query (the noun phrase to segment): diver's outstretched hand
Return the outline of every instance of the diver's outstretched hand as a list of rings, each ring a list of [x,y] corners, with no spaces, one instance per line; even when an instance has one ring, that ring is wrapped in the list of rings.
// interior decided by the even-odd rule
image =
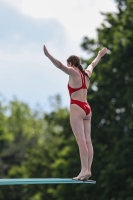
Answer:
[[[103,48],[101,48],[103,49],[99,51],[98,54],[101,58],[102,57],[106,54],[108,49],[105,47]]]
[[[45,45],[43,45],[43,50],[46,57],[47,55],[48,57],[49,53]]]

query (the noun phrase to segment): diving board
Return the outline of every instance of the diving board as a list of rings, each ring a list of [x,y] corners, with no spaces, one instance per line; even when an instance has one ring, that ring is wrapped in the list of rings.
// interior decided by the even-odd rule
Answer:
[[[96,184],[96,181],[92,180],[83,181],[73,180],[70,178],[12,178],[10,179],[0,179],[0,185],[23,185],[27,184],[25,185],[29,184],[27,185],[32,184]]]

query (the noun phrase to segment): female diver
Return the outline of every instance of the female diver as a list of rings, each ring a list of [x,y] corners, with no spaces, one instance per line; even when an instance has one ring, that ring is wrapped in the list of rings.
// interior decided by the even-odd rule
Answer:
[[[90,80],[91,75],[94,68],[98,63],[102,57],[106,54],[107,50],[108,49],[104,47],[103,49],[99,51],[97,56],[87,68],[87,69],[83,70],[82,66],[81,66],[79,57],[78,57],[74,55],[70,56],[67,60],[67,66],[65,66],[58,60],[53,57],[48,51],[45,45],[44,44],[43,48],[45,56],[47,56],[55,66],[64,72],[69,76],[68,88],[70,96],[70,121],[71,127],[77,142],[79,149],[81,164],[81,170],[78,176],[73,178],[75,180],[79,180],[84,181],[88,180],[91,175],[91,168],[93,157],[93,148],[91,140],[91,116],[92,114],[90,106],[87,101],[87,91],[89,86]]]

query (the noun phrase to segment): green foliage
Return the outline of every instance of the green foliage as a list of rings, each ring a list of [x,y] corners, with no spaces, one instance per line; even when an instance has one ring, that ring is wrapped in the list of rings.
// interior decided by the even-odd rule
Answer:
[[[91,87],[88,96],[88,100],[92,108],[93,115],[92,122],[92,136],[95,153],[92,172],[95,176],[97,183],[95,189],[90,192],[91,199],[115,199],[120,200],[125,199],[127,200],[132,198],[131,179],[133,182],[133,172],[132,167],[133,161],[133,157],[132,153],[133,149],[133,123],[132,119],[133,113],[133,96],[132,92],[133,84],[133,61],[132,57],[133,49],[133,37],[132,33],[133,27],[133,11],[132,13],[133,4],[133,0],[125,1],[117,1],[118,3],[119,13],[104,13],[105,19],[100,28],[97,29],[98,34],[97,43],[96,41],[92,44],[90,39],[85,38],[82,44],[82,48],[86,51],[86,46],[89,48],[95,57],[100,47],[106,46],[109,50],[108,54],[104,57],[102,59],[94,71],[91,80]],[[85,61],[84,62],[88,65],[92,59]]]
[[[37,110],[33,111],[29,108],[27,104],[20,102],[16,99],[12,101],[7,106],[3,106],[3,102],[0,103],[0,122],[1,126],[0,137],[0,146],[1,150],[0,157],[0,169],[1,167],[0,176],[2,178],[24,178],[29,177],[28,169],[26,168],[26,164],[29,160],[31,148],[34,152],[34,148],[37,143],[40,143],[40,141],[43,136],[44,130],[47,125],[46,124],[43,118]],[[1,186],[0,191],[0,199],[24,199],[27,197],[27,193],[28,189],[25,186],[21,191],[21,186]],[[31,170],[33,166],[32,165]]]
[[[73,165],[71,165],[71,160],[73,163],[73,157],[69,158],[69,154],[73,155],[72,154],[72,144],[77,145],[73,136],[69,122],[69,113],[68,109],[59,107],[60,98],[56,96],[53,100],[55,110],[48,114],[43,112],[40,114],[38,110],[33,111],[29,108],[27,104],[20,102],[16,99],[10,102],[9,105],[3,106],[3,103],[1,101],[1,133],[0,137],[1,151],[0,163],[1,171],[1,178],[22,178],[63,177],[67,177],[68,175],[67,170],[69,169],[72,175],[71,169]],[[13,200],[18,199],[22,200],[27,199],[40,200],[44,198],[55,198],[58,194],[56,188],[56,186],[50,187],[46,185],[30,185],[26,186],[1,186],[0,191],[0,200],[7,199]]]

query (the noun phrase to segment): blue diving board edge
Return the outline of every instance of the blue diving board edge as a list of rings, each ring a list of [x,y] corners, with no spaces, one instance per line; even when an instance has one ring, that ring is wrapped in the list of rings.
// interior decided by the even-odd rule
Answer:
[[[73,180],[70,178],[12,178],[10,179],[0,179],[0,185],[18,185],[33,184],[96,184],[96,181],[92,180],[85,181]]]

